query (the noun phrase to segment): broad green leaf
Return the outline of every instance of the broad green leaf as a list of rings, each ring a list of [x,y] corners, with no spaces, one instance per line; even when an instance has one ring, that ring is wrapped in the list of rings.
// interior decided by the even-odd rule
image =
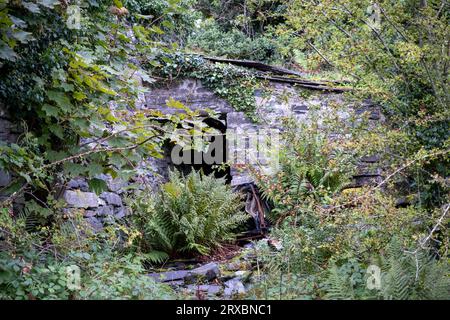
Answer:
[[[77,163],[69,162],[65,162],[63,166],[65,171],[68,175],[72,177],[76,177],[81,175],[86,172],[86,168],[82,165]]]
[[[42,107],[42,110],[48,115],[46,116],[50,116],[57,117],[58,115],[58,108],[54,106],[48,104],[44,104]]]
[[[64,139],[64,131],[62,127],[60,125],[56,124],[50,124],[49,126],[49,130],[60,139]]]
[[[18,57],[18,56],[11,47],[1,40],[0,41],[0,59],[8,60],[11,61],[15,61]]]
[[[56,91],[52,90],[47,92],[47,95],[50,100],[55,102],[61,109],[61,110],[65,112],[69,111],[72,106],[72,105],[69,98],[64,92]]]
[[[38,5],[34,3],[30,2],[22,1],[22,5],[29,11],[33,13],[40,13],[40,9]]]
[[[93,177],[97,175],[102,173],[103,171],[103,167],[101,164],[97,163],[90,163],[86,168],[90,177]]]
[[[103,192],[107,190],[107,185],[105,181],[101,179],[95,178],[88,180],[89,189],[94,192],[98,195]]]

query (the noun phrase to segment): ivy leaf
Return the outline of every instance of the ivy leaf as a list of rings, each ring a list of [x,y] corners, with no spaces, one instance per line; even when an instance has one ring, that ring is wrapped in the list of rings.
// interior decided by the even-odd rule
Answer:
[[[68,175],[72,177],[76,177],[82,175],[86,170],[86,168],[82,165],[77,163],[69,162],[65,162],[63,166],[65,171]]]
[[[48,104],[44,104],[42,107],[42,109],[46,114],[46,115],[50,117],[50,116],[57,117],[58,115],[58,108]]]
[[[109,158],[109,163],[117,167],[118,168],[122,167],[126,162],[126,160],[118,153],[113,153]]]
[[[15,53],[13,49],[6,44],[6,43],[1,40],[0,41],[0,58],[5,60],[14,61],[18,58],[17,54]]]
[[[48,152],[47,150],[47,156],[48,160],[52,162],[54,161],[58,161],[63,159],[69,156],[68,152],[60,151],[49,150]]]
[[[64,90],[66,92],[70,92],[74,90],[74,86],[72,84],[66,83],[62,83],[61,86]]]
[[[84,92],[76,91],[73,95],[74,99],[78,100],[76,101],[81,101],[87,98],[86,94],[82,93]]]
[[[22,1],[22,5],[29,11],[33,13],[40,13],[40,9],[38,5],[36,4],[35,3]]]
[[[89,127],[89,123],[86,119],[80,118],[75,118],[77,119],[73,119],[72,122],[73,126],[78,128],[80,132],[87,132],[90,126]]]
[[[50,100],[55,102],[61,109],[62,110],[66,112],[69,111],[70,107],[73,107],[68,97],[65,93],[58,91],[57,91],[52,90],[47,92],[47,95]]]
[[[90,163],[87,167],[88,172],[89,176],[93,177],[103,172],[103,168],[101,164],[97,163]]]
[[[112,137],[112,138],[108,140],[108,144],[110,147],[117,148],[126,147],[129,143],[128,139],[125,138],[125,137],[115,136],[117,137]]]
[[[101,179],[95,178],[88,180],[89,189],[94,192],[98,195],[103,192],[107,190],[107,185],[105,181]]]
[[[60,139],[64,139],[64,131],[62,127],[57,124],[50,124],[49,126],[49,130],[56,136]]]
[[[13,34],[12,32],[12,37],[22,43],[26,43],[29,41],[33,40],[32,33],[21,30],[14,30]]]
[[[179,101],[176,100],[172,98],[168,98],[170,99],[166,101],[166,105],[170,108],[181,109],[186,111],[190,111],[184,104]]]

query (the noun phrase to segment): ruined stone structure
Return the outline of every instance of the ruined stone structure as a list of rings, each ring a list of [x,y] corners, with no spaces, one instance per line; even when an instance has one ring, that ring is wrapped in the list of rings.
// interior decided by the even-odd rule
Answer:
[[[165,112],[180,112],[179,110],[171,109],[166,106],[166,101],[170,98],[177,100],[194,110],[212,109],[220,114],[224,126],[228,129],[256,130],[273,129],[282,130],[282,117],[294,117],[299,121],[306,121],[308,112],[312,108],[317,108],[324,112],[335,112],[331,105],[345,105],[346,101],[341,92],[314,91],[314,94],[306,95],[292,84],[274,81],[270,82],[270,90],[256,92],[255,98],[257,107],[256,114],[261,120],[257,123],[253,122],[242,112],[237,112],[224,100],[219,98],[210,90],[204,87],[200,81],[189,79],[184,79],[173,83],[166,87],[152,88],[140,98],[138,108],[155,109]],[[68,209],[83,209],[85,217],[96,228],[101,228],[104,221],[110,217],[120,218],[129,213],[123,202],[124,188],[129,182],[120,181],[105,175],[97,176],[107,181],[108,191],[98,195],[89,191],[87,183],[82,177],[73,180],[68,183],[63,196],[67,203]],[[172,165],[170,155],[163,159],[144,159],[145,176],[135,178],[139,186],[143,180],[154,187],[167,179],[167,173]],[[17,126],[13,125],[3,107],[0,111],[0,141],[14,142],[17,138],[18,134]],[[231,185],[239,185],[253,181],[249,173],[232,166],[229,173]],[[355,185],[361,185],[371,181],[380,179],[380,172],[365,172],[355,177]],[[365,103],[362,111],[369,111],[373,122],[379,121],[382,117],[378,108],[369,103]],[[11,181],[8,173],[0,172],[0,187],[7,185]],[[362,160],[369,164],[377,161],[377,157],[369,157]],[[233,151],[239,153],[243,151],[238,148]],[[343,119],[347,116],[342,114]]]
[[[346,106],[351,107],[341,93],[317,91],[312,95],[304,95],[302,90],[289,83],[270,82],[270,87],[268,92],[257,91],[255,97],[257,109],[256,114],[260,120],[258,123],[253,122],[242,112],[237,112],[224,100],[219,98],[210,90],[204,87],[200,81],[192,79],[185,79],[174,83],[168,87],[153,89],[146,94],[141,108],[160,110],[167,113],[180,112],[176,109],[171,109],[166,106],[166,101],[172,98],[181,102],[193,110],[211,109],[222,115],[227,129],[239,129],[243,131],[252,130],[256,132],[268,132],[272,129],[283,131],[282,118],[293,117],[299,122],[306,121],[308,112],[312,108],[320,110],[321,113],[334,112],[339,109],[331,106]],[[232,185],[238,185],[253,181],[249,173],[232,166],[230,172]],[[370,115],[369,119],[373,122],[378,122],[382,117],[379,108],[367,101],[357,112],[369,111]],[[365,172],[355,177],[356,185],[366,184],[368,180],[379,179],[380,173],[376,172]],[[166,172],[170,166],[170,158],[154,164],[160,173]],[[240,153],[245,151],[236,146],[229,146],[229,153],[235,152]],[[362,161],[369,163],[378,161],[376,157],[368,157]],[[349,116],[341,111],[340,117],[344,120]],[[256,150],[246,150],[251,152]]]
[[[20,129],[19,125],[13,122],[10,115],[6,109],[3,104],[0,103],[0,143],[13,143],[17,142],[17,140],[20,134]],[[0,170],[0,190],[10,184],[12,180],[10,173]],[[2,197],[2,193],[0,191],[0,201],[2,201],[4,197]]]

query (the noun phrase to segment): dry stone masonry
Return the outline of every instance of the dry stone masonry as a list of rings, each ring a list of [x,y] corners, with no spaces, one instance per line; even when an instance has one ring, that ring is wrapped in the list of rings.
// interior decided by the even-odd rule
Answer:
[[[164,87],[150,88],[148,92],[142,95],[138,101],[138,107],[142,109],[153,109],[168,113],[181,112],[177,109],[170,109],[165,102],[172,98],[181,102],[193,110],[200,110],[211,109],[222,115],[227,130],[239,129],[244,130],[252,129],[257,131],[271,129],[283,130],[282,125],[282,119],[286,117],[293,117],[300,121],[307,121],[308,110],[319,109],[323,112],[335,112],[333,105],[343,105],[347,103],[342,93],[316,91],[312,94],[305,95],[305,92],[288,83],[270,82],[269,90],[259,90],[255,92],[256,114],[260,120],[257,124],[252,121],[242,112],[235,111],[225,100],[219,98],[199,81],[192,79],[184,79],[170,84]],[[70,181],[67,185],[63,197],[67,204],[67,210],[83,210],[85,218],[96,228],[100,228],[105,221],[111,217],[120,218],[126,216],[129,212],[123,201],[126,187],[130,182],[121,181],[102,174],[97,177],[107,182],[108,190],[99,195],[89,191],[86,179],[81,177]],[[141,186],[146,185],[155,188],[167,179],[168,170],[172,165],[169,153],[164,159],[143,159],[142,175],[135,178],[136,185]],[[4,108],[0,105],[0,140],[9,143],[16,141],[19,133],[18,129],[11,121]],[[231,185],[239,185],[253,181],[251,176],[245,171],[233,165],[230,169]],[[380,180],[380,170],[367,170],[355,177],[355,185],[361,185]],[[375,123],[383,119],[379,108],[367,101],[358,112],[369,112],[371,121]],[[0,187],[7,185],[11,178],[8,173],[0,171]],[[361,160],[368,168],[379,160],[375,155]],[[230,152],[241,153],[245,151],[235,147]],[[343,119],[347,116],[342,114]]]
[[[0,144],[3,143],[9,144],[12,143],[16,143],[19,136],[21,132],[19,125],[14,122],[3,104],[0,101]],[[0,169],[0,189],[1,189],[7,186],[11,183],[13,176],[12,178],[11,174]],[[17,199],[17,202],[14,204],[20,206],[23,199]],[[5,197],[0,193],[0,201],[2,201]]]
[[[256,114],[261,121],[254,123],[242,112],[235,111],[225,100],[219,98],[210,90],[204,87],[200,81],[192,79],[184,79],[167,87],[150,90],[145,96],[145,100],[141,108],[153,109],[168,113],[180,112],[179,110],[169,108],[164,104],[171,98],[178,100],[193,110],[201,111],[208,108],[225,116],[227,129],[253,130],[257,132],[268,132],[272,129],[283,131],[282,119],[288,117],[296,118],[298,122],[307,121],[308,110],[317,109],[324,113],[339,110],[331,106],[348,104],[342,93],[322,92],[312,95],[305,95],[303,91],[288,83],[271,82],[268,92],[257,91],[255,95],[256,107]],[[248,172],[244,171],[237,167],[231,166],[231,185],[238,185],[250,182],[253,180]],[[365,101],[362,108],[357,109],[357,113],[369,112],[370,116],[369,121],[376,122],[383,120],[379,107]],[[355,177],[355,185],[360,185],[380,179],[380,171],[370,172],[366,171]],[[166,172],[170,164],[170,160],[159,162],[158,172]],[[377,162],[377,157],[368,157],[362,160],[366,164]],[[236,146],[232,150],[228,150],[229,153],[235,152],[240,153],[245,152]],[[343,120],[349,115],[341,112],[340,116]],[[248,150],[251,152],[256,150]]]

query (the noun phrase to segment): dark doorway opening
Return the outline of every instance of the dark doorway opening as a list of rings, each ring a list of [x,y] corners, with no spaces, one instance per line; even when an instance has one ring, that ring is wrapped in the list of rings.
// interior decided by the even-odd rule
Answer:
[[[222,114],[217,118],[206,118],[202,121],[211,128],[215,129],[216,134],[212,134],[208,135],[209,141],[210,144],[206,153],[201,151],[193,150],[183,150],[183,154],[188,153],[190,159],[205,159],[205,155],[209,153],[211,157],[215,158],[217,152],[220,152],[222,161],[218,163],[209,164],[203,160],[199,163],[194,163],[194,161],[187,163],[175,164],[171,162],[171,167],[176,169],[185,175],[189,174],[192,170],[201,171],[208,176],[212,174],[217,178],[225,178],[226,183],[231,183],[231,179],[232,179],[229,166],[222,166],[219,168],[220,165],[226,162],[227,148],[225,138],[227,128],[226,121],[226,114]],[[167,143],[166,147],[170,158],[172,151],[176,145],[175,143]],[[216,139],[222,139],[221,150],[217,150],[217,148],[212,147]]]

